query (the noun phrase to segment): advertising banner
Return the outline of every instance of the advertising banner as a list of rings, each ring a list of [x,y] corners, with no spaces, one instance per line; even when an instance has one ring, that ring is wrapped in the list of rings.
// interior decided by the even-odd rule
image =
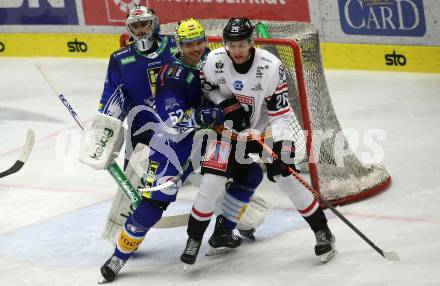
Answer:
[[[75,1],[67,0],[2,0],[0,3],[0,25],[78,25],[78,16]]]
[[[161,23],[175,22],[187,18],[192,17],[200,19],[209,19],[237,17],[247,17],[253,19],[273,20],[282,21],[295,21],[310,22],[308,0],[82,0],[86,25],[123,25],[124,20],[129,10],[138,4],[146,5],[155,10],[159,17]]]
[[[341,27],[346,34],[359,35],[403,36],[412,37],[421,37],[425,35],[426,31],[426,27],[423,0],[338,0]]]
[[[73,34],[67,33],[9,33],[7,34],[0,34],[0,57],[32,57],[36,56],[47,57],[63,57],[86,58],[108,58],[110,54],[119,49],[119,35],[99,34],[81,34],[77,33]]]

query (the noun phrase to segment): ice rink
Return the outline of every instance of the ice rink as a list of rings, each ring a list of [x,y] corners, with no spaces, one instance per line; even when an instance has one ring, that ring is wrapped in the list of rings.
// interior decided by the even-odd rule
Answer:
[[[321,264],[313,253],[315,238],[284,195],[271,185],[265,184],[257,191],[277,206],[256,233],[257,243],[246,242],[236,251],[223,256],[204,257],[207,247],[207,234],[196,264],[189,273],[184,273],[179,258],[186,242],[186,228],[152,230],[140,248],[122,270],[114,285],[253,285],[366,285],[434,285],[440,285],[440,75],[378,72],[342,71],[326,70],[327,81],[337,115],[343,128],[359,131],[360,137],[359,147],[355,151],[360,157],[369,150],[361,141],[367,130],[382,129],[387,139],[378,141],[384,155],[381,161],[392,177],[391,186],[384,192],[367,200],[337,208],[383,250],[399,252],[401,262],[389,262],[380,256],[340,220],[327,211],[330,226],[336,237],[338,255],[329,263]],[[90,120],[96,111],[105,75],[107,60],[53,59],[42,58],[24,59],[0,58],[0,172],[8,168],[17,158],[28,128],[32,128],[37,136],[32,154],[22,171],[0,180],[0,285],[95,285],[100,274],[99,268],[112,252],[113,246],[99,237],[117,185],[106,171],[96,171],[76,161],[80,136],[80,130],[35,67],[36,62],[42,63],[51,79],[69,100],[84,121]],[[167,209],[166,215],[188,212],[197,189],[189,186],[181,190],[178,201]]]

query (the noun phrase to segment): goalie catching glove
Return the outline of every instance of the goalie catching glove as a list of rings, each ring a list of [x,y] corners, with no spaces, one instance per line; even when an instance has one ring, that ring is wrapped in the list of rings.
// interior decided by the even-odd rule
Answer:
[[[79,161],[88,165],[98,170],[105,169],[107,168],[113,158],[114,154],[119,152],[123,144],[124,138],[124,128],[122,127],[122,123],[119,119],[97,112],[90,127],[85,129],[82,139],[80,148]]]

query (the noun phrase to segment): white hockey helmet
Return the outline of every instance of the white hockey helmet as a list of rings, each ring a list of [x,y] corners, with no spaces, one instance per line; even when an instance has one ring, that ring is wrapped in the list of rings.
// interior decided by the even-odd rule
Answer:
[[[153,38],[153,34],[159,32],[159,22],[158,18],[153,10],[148,8],[144,6],[137,6],[130,11],[126,19],[125,24],[128,32],[131,38],[135,41],[137,48],[141,51],[146,51],[151,48],[154,40]],[[135,30],[132,25],[140,22],[146,22],[150,25],[148,31],[144,32],[139,35],[135,35]]]

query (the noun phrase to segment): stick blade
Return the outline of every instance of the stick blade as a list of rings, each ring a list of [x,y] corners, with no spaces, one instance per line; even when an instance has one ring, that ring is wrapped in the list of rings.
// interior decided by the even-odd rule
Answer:
[[[35,140],[35,132],[31,129],[30,128],[27,132],[26,140],[21,154],[20,155],[19,161],[23,162],[24,164],[28,158],[32,150]]]
[[[383,257],[388,260],[391,261],[400,261],[400,258],[397,252],[393,251],[389,252],[383,252]]]
[[[144,192],[149,192],[156,191],[171,187],[172,186],[176,183],[171,180],[155,187],[145,188],[139,188],[139,191],[143,193]]]

